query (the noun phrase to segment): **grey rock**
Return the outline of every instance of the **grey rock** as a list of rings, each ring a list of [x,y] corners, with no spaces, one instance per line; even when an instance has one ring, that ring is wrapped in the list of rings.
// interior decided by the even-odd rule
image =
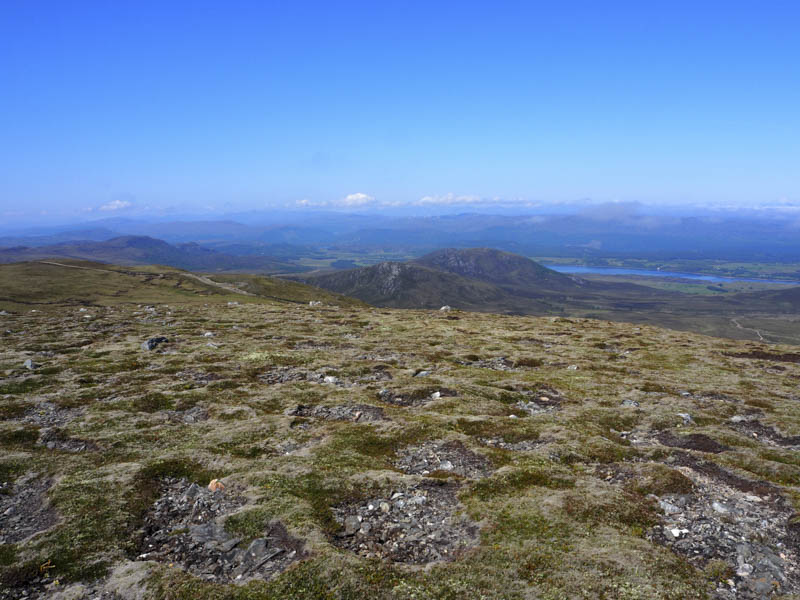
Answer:
[[[730,512],[729,508],[720,502],[715,501],[713,502],[712,503],[712,509],[717,512],[722,514],[726,514]]]
[[[674,504],[668,501],[664,500],[659,500],[659,507],[663,510],[665,514],[670,515],[676,514],[681,512],[680,508]]]
[[[146,351],[150,351],[154,350],[161,344],[169,342],[168,338],[161,336],[157,337],[154,337],[147,340],[141,344],[142,349]]]
[[[346,536],[352,536],[361,529],[361,520],[356,515],[351,515],[346,518],[344,522]]]
[[[30,359],[26,359],[23,364],[23,366],[29,370],[34,370],[40,367],[41,366],[37,363]]]

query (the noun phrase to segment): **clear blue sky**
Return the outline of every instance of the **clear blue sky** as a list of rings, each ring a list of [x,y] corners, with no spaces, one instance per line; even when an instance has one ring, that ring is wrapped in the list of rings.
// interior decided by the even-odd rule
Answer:
[[[458,197],[521,201],[565,202],[582,198],[660,203],[729,203],[749,205],[800,200],[800,1],[500,2],[193,2],[5,0],[0,8],[0,204],[9,220],[13,213],[85,211],[97,215],[164,207],[245,209],[299,202],[308,205],[454,202]]]

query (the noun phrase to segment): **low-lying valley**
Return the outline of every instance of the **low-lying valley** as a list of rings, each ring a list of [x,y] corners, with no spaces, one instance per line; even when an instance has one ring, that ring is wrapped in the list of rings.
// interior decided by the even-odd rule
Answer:
[[[800,597],[800,354],[794,346],[713,337],[641,324],[575,317],[508,315],[458,310],[385,308],[294,282],[250,275],[200,276],[164,267],[121,267],[65,260],[0,265],[0,598],[114,599],[574,599],[747,599]]]

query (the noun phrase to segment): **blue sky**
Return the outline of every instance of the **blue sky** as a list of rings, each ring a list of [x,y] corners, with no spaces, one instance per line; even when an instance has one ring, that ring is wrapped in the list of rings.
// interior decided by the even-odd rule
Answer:
[[[800,202],[800,3],[795,1],[545,2],[194,2],[5,0],[0,8],[0,201],[6,220],[36,213],[102,215],[164,210],[245,210],[276,206],[365,208],[369,207],[569,202],[583,199],[664,204],[730,204],[751,206]]]

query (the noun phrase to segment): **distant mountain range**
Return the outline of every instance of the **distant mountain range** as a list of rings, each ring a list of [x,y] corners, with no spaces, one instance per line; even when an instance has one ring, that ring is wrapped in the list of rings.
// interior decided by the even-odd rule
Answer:
[[[268,273],[286,273],[303,271],[303,268],[275,258],[258,256],[235,256],[218,252],[201,246],[196,243],[185,243],[172,245],[164,241],[145,236],[123,236],[104,241],[70,241],[34,247],[19,246],[7,248],[0,248],[0,263],[5,263],[40,260],[51,258],[72,258],[124,265],[159,264],[188,270],[208,272],[233,271]]]
[[[590,260],[609,257],[660,260],[692,260],[709,258],[745,262],[795,262],[798,256],[797,219],[723,213],[713,216],[692,216],[639,214],[636,206],[611,205],[585,210],[578,214],[520,215],[461,214],[442,216],[401,217],[347,214],[332,212],[282,213],[243,223],[231,220],[152,222],[116,218],[57,228],[29,229],[0,237],[0,246],[38,246],[80,240],[101,241],[124,235],[157,237],[173,244],[192,242],[229,254],[244,255],[281,255],[290,258],[307,257],[324,247],[334,253],[391,252],[417,256],[444,247],[464,248],[486,246],[530,256],[561,256]]]

